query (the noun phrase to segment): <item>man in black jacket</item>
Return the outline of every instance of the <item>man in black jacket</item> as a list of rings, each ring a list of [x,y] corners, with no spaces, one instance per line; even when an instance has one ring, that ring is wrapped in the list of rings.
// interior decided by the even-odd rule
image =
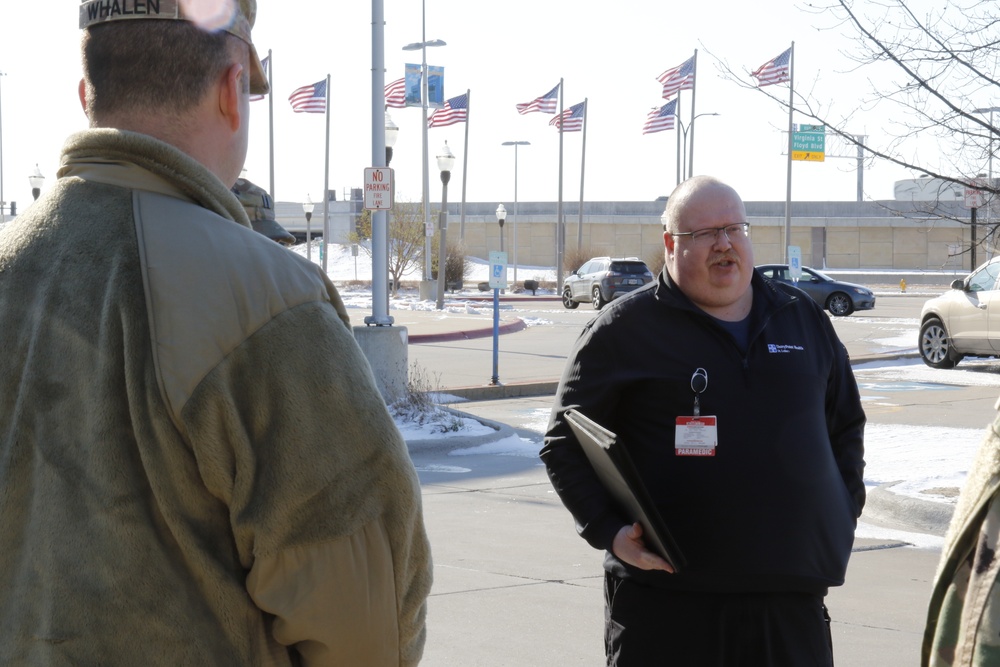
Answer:
[[[733,188],[711,177],[695,177],[681,184],[668,199],[664,221],[665,267],[657,281],[613,303],[585,327],[565,367],[541,455],[555,489],[574,517],[581,536],[593,546],[605,550],[606,664],[621,667],[663,664],[672,659],[683,665],[833,665],[828,616],[823,600],[829,586],[842,585],[865,495],[862,475],[864,414],[846,351],[822,310],[800,290],[766,280],[755,271],[744,204]],[[678,573],[646,547],[640,525],[630,523],[601,486],[564,417],[572,407],[614,432],[630,453],[687,562]]]

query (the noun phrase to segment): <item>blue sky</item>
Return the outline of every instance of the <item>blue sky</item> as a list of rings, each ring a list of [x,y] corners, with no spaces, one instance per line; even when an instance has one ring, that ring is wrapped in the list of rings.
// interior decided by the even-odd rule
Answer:
[[[757,90],[743,88],[721,75],[720,62],[749,82],[748,72],[796,43],[795,89],[808,92],[836,118],[858,110],[869,72],[850,72],[850,64],[839,52],[851,46],[830,15],[807,12],[803,3],[783,0],[699,3],[545,3],[517,0],[477,5],[474,13],[458,0],[426,0],[426,39],[443,39],[448,45],[428,50],[428,64],[444,66],[446,98],[471,90],[469,144],[466,151],[464,124],[429,130],[431,201],[439,200],[441,187],[433,157],[446,140],[459,159],[448,190],[451,202],[461,198],[463,158],[468,160],[467,201],[514,201],[514,155],[502,141],[527,140],[533,145],[519,149],[518,194],[519,201],[555,201],[558,193],[558,135],[545,114],[518,115],[514,105],[542,95],[564,78],[566,107],[588,98],[590,110],[586,140],[584,191],[587,200],[650,200],[669,193],[676,181],[676,130],[646,135],[640,133],[648,110],[663,104],[656,76],[698,52],[697,113],[719,113],[696,121],[695,173],[711,173],[733,184],[746,200],[781,200],[785,198],[787,113]],[[260,0],[254,39],[262,56],[272,49],[274,65],[275,196],[280,201],[297,201],[322,192],[325,128],[323,115],[293,114],[286,98],[295,88],[332,76],[330,188],[340,192],[363,184],[363,170],[371,161],[371,4]],[[4,199],[30,201],[28,178],[36,163],[51,182],[55,175],[60,147],[67,134],[87,127],[77,100],[79,32],[72,2],[40,13],[30,2],[4,8],[8,29],[0,45]],[[794,200],[854,200],[857,180],[854,159],[829,159],[824,163],[794,162],[792,195]],[[384,0],[386,82],[402,77],[405,63],[419,63],[420,52],[402,52],[402,45],[422,40],[420,3],[410,0]],[[397,199],[418,200],[421,194],[421,116],[419,108],[389,110],[401,129],[393,160]],[[269,180],[268,104],[255,102],[246,177],[267,187]],[[582,134],[564,135],[563,199],[577,201],[581,186]],[[893,181],[914,176],[901,168],[877,163],[865,166],[866,198],[891,199]],[[887,142],[885,109],[859,111],[850,130]],[[686,118],[690,116],[690,92],[683,92],[680,103]],[[921,147],[921,159],[936,160],[932,145]],[[787,96],[786,86],[772,86],[768,90]]]

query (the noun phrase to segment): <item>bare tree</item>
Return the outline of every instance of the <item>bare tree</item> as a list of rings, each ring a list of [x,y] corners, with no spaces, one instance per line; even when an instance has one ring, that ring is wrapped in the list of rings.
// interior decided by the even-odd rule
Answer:
[[[822,105],[813,94],[794,91],[792,99],[778,86],[759,88],[746,75],[735,73],[718,57],[722,74],[746,88],[754,88],[788,110],[826,126],[828,134],[836,134],[839,143],[862,148],[868,159],[881,159],[944,182],[979,190],[987,220],[993,220],[983,237],[994,235],[999,211],[993,210],[1000,190],[995,179],[981,178],[992,171],[992,158],[1000,132],[1000,83],[997,78],[997,63],[1000,59],[1000,5],[994,0],[942,0],[931,4],[916,0],[828,0],[824,2],[808,2],[800,7],[828,23],[826,29],[847,30],[851,39],[842,53],[853,65],[851,74],[867,75],[868,88],[846,113],[836,113],[832,104]],[[848,128],[862,121],[862,115],[877,108],[890,111],[886,137],[857,135]],[[933,160],[922,159],[913,145],[928,138],[933,139],[936,152]],[[954,207],[930,205],[926,213],[970,222],[955,216]]]
[[[425,230],[420,202],[396,202],[387,214],[388,228],[388,271],[392,280],[392,293],[396,296],[402,276],[417,266],[423,257],[425,238]],[[365,209],[358,218],[357,231],[348,235],[352,243],[357,243],[368,256],[372,255],[371,241],[372,235],[372,222],[371,211]]]

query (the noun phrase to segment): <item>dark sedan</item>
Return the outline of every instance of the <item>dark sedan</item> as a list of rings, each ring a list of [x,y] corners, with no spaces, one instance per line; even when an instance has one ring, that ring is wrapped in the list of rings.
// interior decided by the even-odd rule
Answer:
[[[875,305],[875,296],[871,290],[860,285],[835,280],[817,270],[802,266],[800,279],[792,281],[788,265],[784,264],[769,264],[756,267],[764,277],[793,285],[804,291],[822,307],[835,316],[847,316],[857,310],[873,309]]]

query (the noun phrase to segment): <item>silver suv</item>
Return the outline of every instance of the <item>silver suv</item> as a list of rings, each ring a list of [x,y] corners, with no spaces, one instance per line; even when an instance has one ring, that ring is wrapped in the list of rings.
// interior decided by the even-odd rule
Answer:
[[[634,257],[626,258],[596,257],[589,260],[566,279],[562,294],[563,305],[568,309],[574,309],[581,303],[590,302],[596,311],[612,300],[652,281],[654,277],[644,262]]]

